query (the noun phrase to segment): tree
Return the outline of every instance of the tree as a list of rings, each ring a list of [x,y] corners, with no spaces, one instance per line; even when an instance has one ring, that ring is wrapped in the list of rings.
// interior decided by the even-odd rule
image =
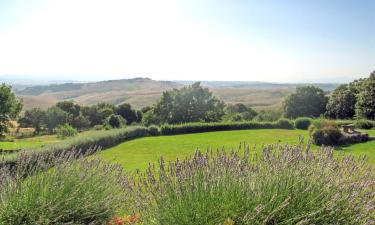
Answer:
[[[318,117],[325,113],[328,99],[325,95],[323,90],[314,86],[305,86],[303,87],[298,87],[295,93],[291,94],[284,99],[283,104],[284,115],[288,118],[307,117]]]
[[[356,92],[352,86],[348,85],[340,85],[339,87],[335,89],[329,98],[326,115],[330,118],[339,119],[352,119],[355,113],[356,96]]]
[[[126,125],[126,121],[122,116],[113,114],[112,115],[108,117],[108,122],[107,122],[109,126],[111,126],[113,128],[119,128],[123,126],[125,123]]]
[[[4,84],[0,85],[0,137],[3,137],[5,132],[9,131],[8,130],[9,123],[12,119],[16,119],[22,108],[22,104],[20,100],[18,100],[13,92],[12,93],[11,87]]]
[[[55,106],[48,108],[48,110],[46,112],[46,118],[45,120],[46,126],[50,133],[53,133],[53,130],[59,126],[62,125],[66,124],[70,124],[72,120],[72,115],[66,112],[60,108]]]
[[[90,126],[90,122],[86,117],[81,114],[78,116],[73,118],[72,125],[75,128],[79,130],[81,130],[89,127]]]
[[[156,118],[151,120],[163,122],[164,123],[174,123],[195,122],[202,121],[207,122],[220,121],[224,113],[224,103],[216,98],[207,88],[203,88],[198,81],[191,86],[164,92],[161,98],[155,106],[154,109],[154,115]]]
[[[43,128],[45,121],[46,116],[46,112],[38,108],[33,108],[29,110],[27,110],[25,111],[24,116],[19,119],[20,128],[21,127],[31,127],[35,129],[34,132],[36,135],[40,133],[40,132]]]
[[[258,114],[256,111],[249,107],[241,103],[238,103],[233,105],[229,105],[226,107],[226,111],[225,120],[236,121],[251,120],[257,116]]]
[[[70,114],[74,117],[73,118],[78,116],[80,115],[80,111],[81,107],[80,105],[76,104],[72,101],[61,101],[63,102],[58,102],[56,105],[57,107]]]
[[[134,122],[138,121],[137,114],[137,112],[136,111],[132,109],[130,104],[125,103],[120,105],[116,108],[116,114],[121,116],[126,120],[128,125],[129,125]]]
[[[363,82],[363,83],[357,97],[356,110],[356,116],[359,118],[367,118],[365,119],[375,120],[375,71],[371,73],[369,78]]]

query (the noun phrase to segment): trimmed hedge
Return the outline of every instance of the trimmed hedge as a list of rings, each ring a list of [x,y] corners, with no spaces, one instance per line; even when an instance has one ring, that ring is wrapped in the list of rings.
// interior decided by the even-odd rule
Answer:
[[[277,126],[282,129],[292,129],[294,128],[294,124],[291,120],[283,118],[281,120],[280,118],[277,122]]]
[[[283,119],[276,122],[229,122],[205,123],[190,123],[175,125],[165,125],[161,126],[161,135],[171,135],[180,134],[197,133],[215,131],[239,130],[246,129],[293,129],[293,125],[290,120]]]
[[[294,126],[296,129],[307,130],[310,125],[311,125],[312,121],[312,119],[308,117],[299,117],[301,118],[297,118],[294,123]]]

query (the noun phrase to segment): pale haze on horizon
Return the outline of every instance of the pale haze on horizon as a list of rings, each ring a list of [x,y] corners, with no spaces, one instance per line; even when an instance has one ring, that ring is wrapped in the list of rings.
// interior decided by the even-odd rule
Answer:
[[[314,1],[270,0],[266,1],[184,0],[63,0],[51,0],[21,1],[1,0],[0,5],[0,75],[15,76],[26,75],[32,78],[55,80],[101,80],[146,77],[157,80],[213,80],[295,82],[345,82],[355,79],[368,76],[375,68],[375,1],[367,0],[320,0]]]

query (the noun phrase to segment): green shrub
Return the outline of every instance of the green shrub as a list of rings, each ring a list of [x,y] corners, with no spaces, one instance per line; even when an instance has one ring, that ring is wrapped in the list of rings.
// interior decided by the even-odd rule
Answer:
[[[279,128],[284,129],[293,129],[294,127],[294,125],[292,121],[288,119],[279,119],[277,122]]]
[[[306,130],[308,129],[312,122],[312,119],[308,117],[299,117],[301,118],[297,118],[294,123],[294,127],[297,129]]]
[[[58,138],[63,139],[67,138],[68,137],[72,137],[77,135],[78,133],[77,129],[73,128],[72,126],[68,124],[63,124],[65,125],[61,125],[55,129],[55,131],[57,135]]]
[[[150,135],[153,136],[159,136],[160,134],[160,132],[159,127],[155,126],[149,126],[148,129]]]
[[[120,209],[121,205],[121,197],[123,193],[120,186],[120,179],[121,171],[119,167],[112,166],[96,160],[81,160],[77,162],[66,162],[58,165],[47,171],[41,171],[24,179],[21,177],[10,179],[3,183],[0,189],[0,224],[8,225],[31,224],[104,224],[115,215],[116,211]]]
[[[197,152],[192,158],[167,164],[161,158],[159,169],[151,167],[146,172],[134,175],[129,183],[128,191],[130,199],[126,205],[127,211],[133,211],[140,212],[143,224],[154,224],[158,225],[171,224],[177,225],[190,224],[315,224],[362,224],[371,223],[373,214],[371,215],[375,175],[372,171],[372,165],[354,161],[351,157],[336,161],[332,156],[333,149],[327,147],[316,152],[312,152],[299,146],[293,147],[287,146],[280,151],[279,147],[264,149],[262,156],[254,162],[248,155],[250,148],[246,148],[244,156],[234,153],[228,154],[224,152],[202,154]]]
[[[208,123],[189,123],[174,125],[165,125],[161,126],[161,135],[173,135],[178,134],[197,133],[201,132],[220,131],[232,130],[253,129],[293,129],[293,124],[288,120],[284,125],[284,122],[279,123],[277,122],[258,122],[254,121],[244,122],[230,122]]]
[[[315,145],[325,145],[332,146],[341,144],[340,142],[342,138],[342,134],[339,128],[335,122],[333,121],[326,120],[320,119],[322,120],[317,120],[313,122],[313,123],[309,128],[310,134]]]
[[[360,119],[362,120],[358,120],[355,122],[355,126],[358,128],[363,129],[372,129],[375,125],[374,126],[375,122],[368,120]]]
[[[115,115],[113,114],[107,118],[106,123],[106,124],[112,128],[119,128],[126,124],[126,120],[121,116],[119,115]]]

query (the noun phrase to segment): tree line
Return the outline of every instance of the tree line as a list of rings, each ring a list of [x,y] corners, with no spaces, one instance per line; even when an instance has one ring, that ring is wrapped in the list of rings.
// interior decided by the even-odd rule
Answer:
[[[136,123],[147,125],[175,124],[193,122],[245,121],[253,120],[264,121],[274,121],[282,117],[294,119],[300,117],[310,117],[314,118],[322,116],[335,119],[366,119],[375,120],[375,71],[367,78],[354,81],[348,84],[342,85],[329,94],[317,87],[313,86],[298,87],[295,92],[286,97],[283,102],[281,110],[265,110],[257,111],[241,103],[235,104],[226,104],[213,95],[208,89],[197,82],[189,86],[164,92],[161,97],[154,105],[145,107],[140,110],[133,109],[129,103],[115,105],[107,103],[101,103],[90,106],[83,106],[70,101],[63,101],[45,110],[37,108],[26,110],[19,117],[22,107],[22,102],[11,92],[11,87],[4,84],[0,85],[0,135],[4,135],[9,125],[9,121],[18,119],[19,127],[33,127],[36,135],[43,131],[53,133],[57,127],[67,124],[79,131],[97,126],[115,128]]]
[[[285,117],[294,118],[306,116],[309,117],[315,117],[324,116],[333,119],[362,119],[375,120],[375,71],[370,74],[371,75],[367,78],[356,80],[348,84],[339,85],[331,94],[327,95],[323,90],[313,86],[300,87],[296,89],[296,92],[286,97],[283,103],[283,109]]]

